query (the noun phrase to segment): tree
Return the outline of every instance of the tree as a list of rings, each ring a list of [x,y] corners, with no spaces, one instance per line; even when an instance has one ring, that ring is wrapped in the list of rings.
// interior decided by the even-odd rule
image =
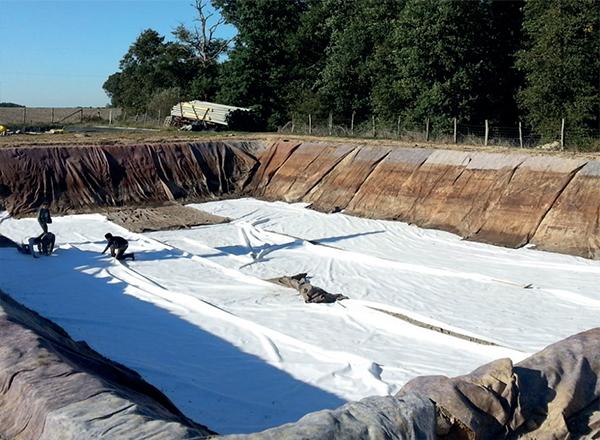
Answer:
[[[511,58],[516,49],[520,16],[520,2],[507,2],[487,0],[469,1],[407,0],[397,20],[390,23],[391,30],[385,42],[378,48],[377,61],[379,75],[374,86],[373,99],[375,108],[380,115],[392,119],[400,113],[406,122],[421,125],[426,118],[431,118],[437,126],[448,125],[448,120],[454,117],[479,124],[485,119],[505,119],[515,108],[513,96],[519,79],[512,70]]]
[[[188,48],[180,44],[171,42],[165,42],[163,37],[153,30],[149,29],[142,32],[119,63],[120,71],[110,76],[104,84],[104,89],[110,98],[113,105],[141,112],[145,110],[150,97],[162,89],[167,89],[175,87],[185,90],[193,80],[198,70],[197,64],[193,62],[193,55]]]
[[[324,67],[320,74],[319,90],[330,110],[337,114],[349,115],[354,111],[363,116],[372,113],[371,96],[374,79],[381,73],[374,59],[374,55],[388,31],[389,25],[402,8],[403,1],[393,0],[324,0],[325,8],[329,13],[325,26],[329,28],[330,38],[326,51],[326,58]]]
[[[519,96],[520,105],[527,113],[527,119],[536,131],[546,137],[556,136],[560,126],[560,119],[565,117],[568,127],[580,129],[598,128],[600,121],[600,92],[599,88],[600,68],[600,6],[596,0],[528,0],[526,4],[524,14],[524,26],[525,42],[523,50],[519,52],[517,65],[525,75],[526,84]]]
[[[306,10],[306,2],[302,0],[255,0],[251,1],[241,0],[215,0],[215,5],[221,8],[223,17],[237,28],[238,32],[234,47],[229,51],[228,60],[222,65],[221,84],[217,100],[227,104],[243,106],[255,106],[262,117],[267,120],[270,128],[274,128],[284,123],[289,115],[284,92],[294,77],[296,55],[292,51],[294,35],[299,27],[301,15]]]

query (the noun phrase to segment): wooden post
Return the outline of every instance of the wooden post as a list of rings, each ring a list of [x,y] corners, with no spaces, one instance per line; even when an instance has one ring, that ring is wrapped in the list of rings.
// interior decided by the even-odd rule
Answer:
[[[26,122],[26,115],[27,117],[26,107],[23,107],[23,123],[25,126]]]
[[[453,128],[454,126],[453,135],[453,141],[455,145],[457,142],[457,117],[453,118]]]
[[[161,122],[161,112],[162,114],[160,107],[158,110],[158,126],[160,127],[162,125]]]
[[[353,111],[351,117],[351,125],[350,130],[352,136],[354,133],[354,123],[355,115],[356,111]]]
[[[80,123],[84,122],[83,121],[83,108],[81,108],[80,111]]]
[[[429,140],[429,135],[430,123],[430,119],[428,118],[426,118],[426,122],[425,141],[428,142]]]
[[[561,149],[564,149],[565,144],[564,140],[565,122],[565,118],[562,118],[561,121],[560,140],[560,145]]]
[[[522,129],[522,125],[521,121],[518,122],[519,136],[519,140],[520,148],[523,148],[523,142]]]
[[[485,130],[484,145],[486,146],[488,145],[489,131],[489,124],[487,118],[485,121]]]
[[[292,115],[291,126],[291,133],[293,134],[295,129],[295,125],[294,118]]]
[[[55,123],[54,122],[55,110],[53,107],[51,110],[51,124]]]
[[[310,113],[308,117],[309,129],[309,135],[313,134],[312,133],[312,116]]]
[[[109,119],[108,117],[109,121],[108,120],[110,126],[111,124],[112,126],[112,109],[109,109]]]
[[[375,139],[376,135],[376,130],[375,121],[375,117],[376,116],[372,115],[372,134]]]
[[[332,112],[329,112],[328,125],[328,131],[330,137],[332,134]]]

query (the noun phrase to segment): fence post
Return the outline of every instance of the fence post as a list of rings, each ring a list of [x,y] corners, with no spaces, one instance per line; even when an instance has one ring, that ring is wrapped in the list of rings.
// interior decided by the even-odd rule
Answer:
[[[352,136],[354,133],[354,125],[355,113],[357,113],[353,110],[351,117],[351,126],[350,131]]]
[[[372,115],[372,132],[374,139],[376,136],[376,130],[375,121],[375,117],[376,116]]]
[[[330,137],[332,134],[332,112],[329,112],[328,125],[328,131]]]
[[[522,125],[521,121],[518,122],[519,136],[519,140],[520,148],[523,148],[523,142],[522,129]]]
[[[401,117],[399,114],[397,121],[397,137],[399,140],[400,136],[400,129],[401,121]]]
[[[293,134],[295,130],[295,125],[294,118],[292,115],[291,124],[291,133]]]
[[[147,112],[144,113],[144,117],[143,124],[145,128],[147,125]]]
[[[453,118],[453,125],[454,129],[453,130],[453,140],[454,144],[457,144],[457,117]]]
[[[83,108],[81,108],[80,111],[80,123],[84,122],[83,121]]]
[[[488,145],[489,129],[489,124],[487,118],[485,121],[485,130],[484,145],[486,146]]]
[[[313,134],[312,133],[312,116],[309,112],[308,118],[309,126],[309,135]]]
[[[27,112],[26,113],[26,108],[24,105],[23,110],[23,123],[25,126],[26,122],[26,118]]]
[[[560,145],[561,149],[564,149],[564,144],[565,146],[564,139],[565,122],[565,118],[562,118],[561,121],[560,140]]]
[[[55,123],[54,122],[55,110],[53,107],[51,110],[51,124]]]
[[[111,124],[112,126],[112,109],[109,109],[109,118],[108,116],[109,121],[108,121],[110,126]]]
[[[430,122],[429,118],[426,118],[426,124],[425,141],[428,142],[429,140],[429,134]]]
[[[158,125],[160,128],[161,124],[161,110],[159,107],[158,112]]]

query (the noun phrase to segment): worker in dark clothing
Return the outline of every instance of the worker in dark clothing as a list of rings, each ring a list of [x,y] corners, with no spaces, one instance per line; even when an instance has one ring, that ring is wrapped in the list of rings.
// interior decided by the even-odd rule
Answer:
[[[48,233],[48,224],[52,223],[52,221],[48,207],[47,203],[42,204],[42,205],[38,211],[38,214],[37,219],[44,233]]]
[[[117,260],[123,260],[128,258],[135,259],[134,254],[132,253],[124,254],[128,247],[128,241],[122,237],[118,236],[114,236],[110,233],[106,233],[105,238],[109,241],[102,253],[103,254],[110,248],[112,257],[116,257]]]
[[[31,254],[35,259],[37,256],[35,253],[35,247],[37,247],[38,253],[42,255],[48,256],[52,254],[54,248],[55,242],[55,235],[50,232],[46,232],[37,237],[33,237],[28,240],[28,244],[22,245],[19,249],[20,252],[27,254]]]

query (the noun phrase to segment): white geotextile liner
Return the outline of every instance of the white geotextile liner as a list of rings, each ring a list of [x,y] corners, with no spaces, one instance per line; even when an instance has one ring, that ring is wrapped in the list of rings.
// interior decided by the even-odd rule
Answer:
[[[29,307],[61,325],[75,340],[84,340],[101,353],[138,371],[144,378],[164,392],[187,415],[221,433],[253,432],[296,420],[304,414],[371,395],[392,394],[414,376],[436,374],[453,376],[465,373],[488,361],[507,356],[516,361],[552,342],[597,325],[600,296],[597,290],[600,262],[528,249],[513,250],[464,241],[452,234],[421,229],[401,223],[362,219],[341,214],[326,215],[293,205],[244,199],[198,204],[205,211],[234,218],[233,223],[142,235],[129,233],[98,215],[57,217],[51,226],[60,246],[53,257],[34,260],[11,249],[0,249],[2,272],[0,288]],[[262,279],[308,271],[314,284],[352,298],[335,304],[304,304],[297,292],[270,284]],[[105,232],[126,236],[138,259],[124,265],[98,253],[105,247]],[[39,233],[35,219],[7,220],[0,223],[0,233],[18,241]],[[380,310],[398,314],[463,335],[497,344],[487,346],[413,325]]]

